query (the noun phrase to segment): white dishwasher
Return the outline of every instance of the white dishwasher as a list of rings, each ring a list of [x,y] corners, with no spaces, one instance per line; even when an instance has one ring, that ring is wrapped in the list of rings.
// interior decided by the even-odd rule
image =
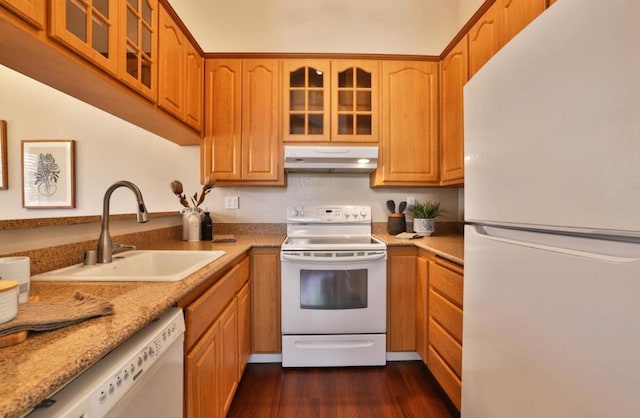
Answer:
[[[98,362],[44,402],[28,416],[29,418],[46,417],[92,418],[111,417],[139,417],[170,418],[183,417],[183,347],[185,324],[182,310],[178,308],[170,308],[158,318],[132,336]]]

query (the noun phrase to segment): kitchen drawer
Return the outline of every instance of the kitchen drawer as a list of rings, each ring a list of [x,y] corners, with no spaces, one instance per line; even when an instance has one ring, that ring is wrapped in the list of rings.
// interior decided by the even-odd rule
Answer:
[[[185,337],[186,347],[188,348],[195,344],[208,328],[216,319],[224,309],[235,296],[238,289],[238,272],[242,270],[243,262],[234,267],[201,296],[188,306],[185,310],[186,332]]]
[[[434,320],[444,328],[448,332],[460,343],[462,342],[462,335],[463,313],[461,309],[449,300],[444,297],[439,293],[430,288],[429,295],[429,306],[430,320]]]
[[[457,341],[444,329],[435,321],[431,320],[429,323],[429,343],[459,378],[461,377],[462,348],[461,344]]]
[[[460,306],[463,306],[463,278],[462,269],[457,265],[436,257],[436,262],[431,263],[430,278],[430,286],[438,290],[438,292],[445,296]]]
[[[239,291],[249,279],[250,275],[250,257],[245,257],[231,272],[227,273],[234,276],[236,280],[237,284],[237,291]]]
[[[461,381],[449,367],[440,355],[435,351],[430,344],[428,351],[428,367],[429,369],[458,410],[460,410],[461,400]]]

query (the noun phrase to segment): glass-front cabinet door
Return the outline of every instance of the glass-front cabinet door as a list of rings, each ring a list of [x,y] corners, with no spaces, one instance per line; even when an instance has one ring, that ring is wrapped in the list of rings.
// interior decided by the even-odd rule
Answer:
[[[286,88],[283,100],[284,118],[284,141],[293,141],[314,142],[321,141],[325,142],[330,140],[330,116],[329,112],[330,102],[330,60],[284,60],[283,65],[284,84]]]
[[[158,4],[157,0],[123,0],[124,4],[121,9],[120,52],[121,56],[120,67],[120,76],[124,81],[149,98],[155,100],[156,92],[157,36],[157,24]]]
[[[50,35],[54,38],[77,52],[94,63],[114,74],[118,72],[118,58],[117,54],[118,44],[117,14],[120,1],[110,0],[51,0],[51,16]]]
[[[349,142],[378,142],[379,115],[378,111],[379,105],[378,101],[379,85],[379,61],[358,61],[336,60],[332,62],[332,141]]]

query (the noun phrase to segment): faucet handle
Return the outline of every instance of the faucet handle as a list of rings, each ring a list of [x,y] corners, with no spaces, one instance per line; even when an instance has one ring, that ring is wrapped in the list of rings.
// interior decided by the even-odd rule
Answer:
[[[84,253],[83,261],[83,265],[86,266],[91,266],[97,264],[97,251],[95,250],[86,250]]]
[[[138,248],[134,245],[128,245],[117,243],[113,243],[112,246],[112,252],[113,252],[124,249],[135,250]]]

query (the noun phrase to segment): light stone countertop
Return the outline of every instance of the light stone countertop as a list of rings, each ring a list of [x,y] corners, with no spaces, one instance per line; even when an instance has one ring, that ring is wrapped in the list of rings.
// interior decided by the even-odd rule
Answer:
[[[225,255],[179,282],[32,282],[30,295],[39,296],[42,301],[62,301],[71,299],[76,290],[109,299],[114,305],[116,314],[93,319],[58,330],[30,334],[26,341],[16,345],[0,349],[0,373],[3,377],[0,383],[0,417],[22,417],[43,400],[50,396],[83,371],[95,363],[129,337],[204,282],[210,276],[224,271],[253,247],[280,247],[285,235],[236,235],[236,243],[213,243],[206,242],[192,243],[174,240],[158,242],[152,249],[199,250],[206,249],[226,251]],[[390,246],[413,245],[426,249],[460,264],[463,260],[463,240],[461,235],[436,236],[410,240],[400,240],[385,234],[374,234]]]

